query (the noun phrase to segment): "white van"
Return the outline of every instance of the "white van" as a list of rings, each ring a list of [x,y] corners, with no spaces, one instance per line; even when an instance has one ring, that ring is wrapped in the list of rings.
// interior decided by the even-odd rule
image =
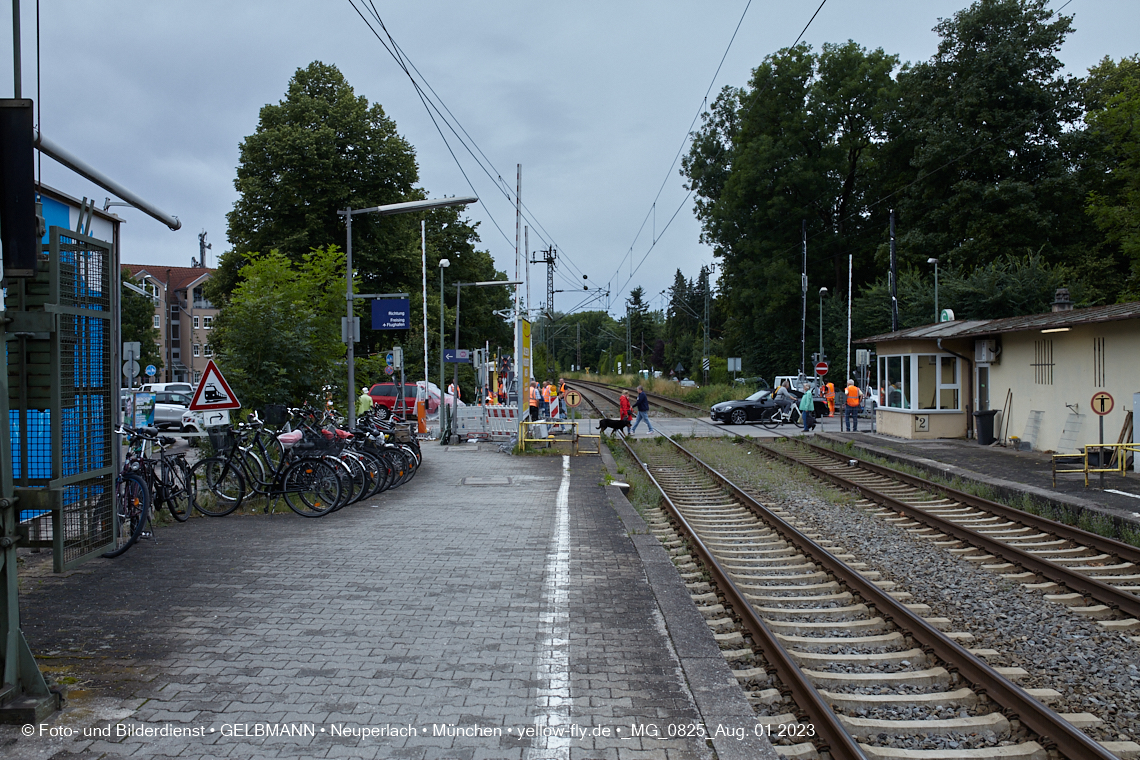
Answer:
[[[170,383],[150,383],[146,384],[141,387],[141,392],[149,392],[153,393],[162,392],[175,392],[188,394],[192,394],[194,388],[190,383],[182,382],[174,382]]]

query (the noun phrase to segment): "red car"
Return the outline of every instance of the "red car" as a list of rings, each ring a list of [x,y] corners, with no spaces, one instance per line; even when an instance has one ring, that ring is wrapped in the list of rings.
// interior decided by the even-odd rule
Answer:
[[[394,383],[378,383],[371,386],[369,393],[373,401],[374,408],[382,419],[386,419],[396,407],[398,399],[399,385]],[[404,385],[404,418],[414,417],[417,392],[417,386],[413,383]]]

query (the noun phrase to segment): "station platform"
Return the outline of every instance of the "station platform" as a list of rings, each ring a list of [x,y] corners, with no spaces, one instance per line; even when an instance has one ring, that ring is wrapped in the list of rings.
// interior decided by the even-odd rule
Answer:
[[[753,712],[667,554],[616,487],[607,486],[601,457],[510,456],[489,445],[426,446],[424,464],[414,480],[399,489],[316,520],[289,515],[212,518],[161,527],[117,560],[95,560],[66,575],[51,575],[49,554],[21,554],[23,630],[45,672],[70,690],[65,708],[42,726],[0,726],[0,743],[7,757],[127,758],[608,758],[776,758],[766,739],[755,737]]]
[[[1140,473],[1130,472],[1124,477],[1111,473],[1105,474],[1103,488],[1098,474],[1089,475],[1089,487],[1085,487],[1083,473],[1058,474],[1055,488],[1052,484],[1051,455],[1033,451],[1019,451],[999,446],[983,446],[970,439],[907,440],[870,432],[848,433],[837,432],[821,437],[840,443],[850,442],[872,454],[912,465],[920,469],[985,484],[1006,495],[1022,494],[1079,512],[1085,510],[1104,513],[1116,520],[1132,524],[1134,530],[1140,530]]]

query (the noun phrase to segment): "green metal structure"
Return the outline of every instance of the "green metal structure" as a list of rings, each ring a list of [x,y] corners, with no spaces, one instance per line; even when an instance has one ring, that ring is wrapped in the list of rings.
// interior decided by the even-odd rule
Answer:
[[[2,520],[0,580],[4,587],[3,610],[0,614],[0,640],[3,644],[3,683],[0,687],[0,722],[34,723],[59,707],[59,697],[49,689],[20,630],[16,545],[52,549],[54,570],[60,573],[100,554],[113,545],[115,532],[114,485],[117,457],[113,434],[118,408],[118,383],[114,365],[118,343],[119,271],[112,245],[81,233],[53,226],[34,278],[9,280],[2,325],[7,364],[0,400],[9,425],[9,436],[0,437],[0,516]]]

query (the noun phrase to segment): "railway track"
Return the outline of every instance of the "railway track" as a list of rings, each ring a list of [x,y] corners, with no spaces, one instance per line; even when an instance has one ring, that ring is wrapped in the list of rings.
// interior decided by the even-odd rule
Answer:
[[[964,649],[955,639],[968,640],[968,634],[943,631],[948,621],[929,617],[929,607],[904,601],[910,596],[859,563],[833,541],[801,532],[780,510],[763,505],[676,442],[667,440],[625,447],[661,491],[667,512],[647,516],[651,529],[672,546],[680,570],[758,712],[758,720],[786,757],[1041,758],[1107,758],[1140,750],[1130,743],[1099,744],[1039,700],[1048,694],[1020,689],[1013,681],[1018,670],[991,667],[983,659],[997,652]],[[918,719],[874,718],[890,708],[905,708]],[[674,529],[682,533],[688,548],[672,538]]]
[[[812,474],[840,488],[854,491],[882,508],[880,514],[915,535],[938,542],[960,556],[1011,581],[1023,583],[1030,588],[1062,592],[1046,595],[1048,600],[1068,605],[1075,612],[1096,620],[1101,627],[1111,631],[1140,631],[1140,548],[1032,514],[807,442],[778,446],[746,442],[764,453],[787,463],[806,467]]]
[[[660,410],[679,417],[708,417],[709,410],[699,406],[657,394],[646,392],[647,397],[651,405],[656,407]],[[591,381],[575,380],[567,383],[571,387],[575,387],[581,390],[591,391],[600,395],[617,410],[617,398],[621,391],[627,390],[634,394],[630,402],[636,400],[636,389]]]

